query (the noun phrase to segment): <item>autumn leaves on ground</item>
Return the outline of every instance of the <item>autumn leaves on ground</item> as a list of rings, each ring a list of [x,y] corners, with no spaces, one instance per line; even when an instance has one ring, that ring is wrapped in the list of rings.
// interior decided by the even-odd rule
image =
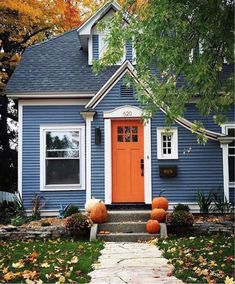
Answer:
[[[103,244],[99,241],[91,242],[80,242],[73,240],[58,240],[35,240],[8,242],[0,242],[0,283],[24,283],[31,284],[54,283],[87,283],[89,279],[87,273],[92,269],[91,265],[96,261],[99,255],[99,251],[103,248]]]
[[[175,267],[174,274],[176,277],[182,280],[186,283],[199,283],[220,284],[218,283],[234,284],[232,277],[234,277],[234,240],[233,236],[225,235],[201,235],[203,236],[177,237],[171,237],[166,240],[159,240],[158,245],[163,251],[163,256],[167,258],[171,264]]]

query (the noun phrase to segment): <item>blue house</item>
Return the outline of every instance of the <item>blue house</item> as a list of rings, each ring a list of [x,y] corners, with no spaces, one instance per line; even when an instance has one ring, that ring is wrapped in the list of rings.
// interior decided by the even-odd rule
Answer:
[[[114,66],[108,68],[97,76],[92,71],[92,61],[101,57],[105,47],[104,34],[96,29],[97,22],[113,15],[120,7],[114,2],[106,5],[99,10],[78,29],[67,32],[59,36],[27,48],[19,65],[12,76],[5,91],[8,97],[17,99],[19,104],[19,157],[18,189],[23,199],[24,205],[29,212],[32,208],[32,200],[35,192],[46,198],[46,206],[43,210],[43,215],[57,215],[61,205],[75,204],[83,208],[86,201],[93,197],[104,200],[106,204],[150,204],[153,197],[157,196],[161,190],[165,190],[164,194],[169,200],[171,207],[180,202],[187,204],[194,210],[199,210],[196,202],[197,190],[203,191],[206,195],[212,190],[218,190],[225,195],[228,200],[234,201],[234,130],[234,107],[228,114],[227,122],[221,127],[215,124],[211,117],[203,118],[197,112],[193,101],[189,104],[184,118],[178,118],[172,127],[166,131],[164,110],[161,110],[144,125],[141,120],[142,108],[136,99],[133,89],[127,88],[123,81],[127,73],[136,79],[135,66],[136,56],[135,51],[131,44],[126,44],[124,58]],[[192,132],[193,120],[201,120],[206,127],[205,134],[208,139],[206,145],[198,144],[196,134]],[[224,72],[231,72],[230,66],[224,65]]]

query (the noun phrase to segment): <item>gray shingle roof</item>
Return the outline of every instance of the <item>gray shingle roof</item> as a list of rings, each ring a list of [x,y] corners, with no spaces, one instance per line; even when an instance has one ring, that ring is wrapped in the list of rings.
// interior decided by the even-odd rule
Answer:
[[[110,67],[97,76],[92,72],[92,68],[88,64],[87,52],[80,49],[81,47],[76,30],[72,30],[52,39],[30,47],[25,50],[20,63],[13,74],[7,85],[5,90],[6,94],[15,93],[54,92],[73,92],[87,94],[96,93],[120,66],[116,66]]]
[[[30,47],[26,49],[19,64],[10,79],[5,89],[5,93],[9,94],[32,93],[37,93],[50,92],[58,94],[60,93],[93,94],[99,91],[101,88],[115,72],[121,66],[113,66],[108,68],[97,76],[92,72],[92,67],[88,65],[88,55],[86,51],[82,51],[76,28],[59,36]],[[225,64],[222,71],[219,76],[220,80],[224,80],[228,78],[234,70],[233,71],[234,66]],[[186,83],[182,75],[177,84],[180,87]],[[155,70],[154,73],[160,76],[158,71]]]

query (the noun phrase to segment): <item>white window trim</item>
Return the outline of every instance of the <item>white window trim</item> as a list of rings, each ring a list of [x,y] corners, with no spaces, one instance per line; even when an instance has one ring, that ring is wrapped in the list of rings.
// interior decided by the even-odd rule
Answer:
[[[224,175],[225,175],[224,179],[224,183],[226,183],[226,187],[225,187],[229,192],[229,188],[234,188],[235,190],[235,182],[229,182],[229,172],[228,161],[229,149],[229,145],[227,144],[223,145],[221,145],[221,147],[223,150],[223,161]],[[228,129],[233,128],[235,128],[235,123],[230,122],[232,123],[227,123],[222,125],[221,127],[222,129],[222,133],[226,135],[228,135]],[[225,194],[229,197],[229,193]]]
[[[157,130],[157,158],[160,159],[168,160],[169,159],[178,159],[178,128],[174,127],[172,128],[158,127]],[[166,132],[166,131],[170,130],[168,131],[173,134],[172,137],[172,149],[171,154],[163,154],[162,151],[162,134]]]
[[[41,125],[40,128],[40,191],[55,191],[76,190],[85,190],[85,126],[83,125]],[[66,130],[64,131],[73,130],[79,130],[80,132],[80,184],[72,184],[52,185],[46,185],[45,182],[45,142],[46,144],[45,137],[45,132],[49,130]]]
[[[116,118],[121,119],[134,119],[142,117],[142,111],[139,107],[131,106],[125,105],[127,106],[118,107],[110,111],[103,112],[104,122],[104,131],[105,153],[105,204],[112,204],[112,143],[111,138],[112,134],[111,121]],[[147,123],[144,124],[144,185],[144,195],[146,204],[151,204],[152,200],[152,174],[151,169],[152,171],[151,164],[151,120],[149,119]]]

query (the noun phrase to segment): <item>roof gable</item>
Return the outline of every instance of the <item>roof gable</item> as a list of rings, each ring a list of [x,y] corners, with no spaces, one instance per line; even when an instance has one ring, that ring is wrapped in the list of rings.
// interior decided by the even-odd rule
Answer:
[[[101,20],[110,10],[113,10],[115,12],[120,10],[121,8],[117,2],[113,1],[108,3],[102,7],[93,15],[80,27],[77,30],[78,35],[81,43],[81,46],[85,49],[87,49],[87,43],[89,36],[90,36],[92,27],[97,24],[97,22]]]

